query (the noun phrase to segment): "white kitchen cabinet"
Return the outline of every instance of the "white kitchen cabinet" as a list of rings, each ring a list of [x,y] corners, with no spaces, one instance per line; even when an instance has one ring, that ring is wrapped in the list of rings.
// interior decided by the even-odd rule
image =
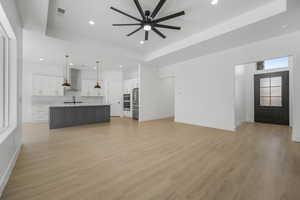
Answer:
[[[104,88],[103,90],[104,85],[102,81],[100,82],[101,88],[101,89],[94,88],[96,84],[96,80],[82,80],[82,86],[81,95],[84,96],[95,96],[93,97],[100,96],[104,96]]]
[[[61,77],[50,76],[42,75],[33,75],[32,80],[32,95],[35,96],[64,96],[64,89],[62,85],[63,81],[63,78]]]

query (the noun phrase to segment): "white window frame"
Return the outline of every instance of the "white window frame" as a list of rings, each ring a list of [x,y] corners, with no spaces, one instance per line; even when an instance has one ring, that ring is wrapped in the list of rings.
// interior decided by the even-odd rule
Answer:
[[[0,136],[0,145],[13,133],[18,129],[22,127],[21,126],[20,110],[22,101],[21,90],[21,84],[22,79],[21,74],[22,70],[20,66],[22,65],[21,60],[22,56],[21,47],[22,38],[19,31],[19,38],[15,33],[15,31],[12,26],[1,3],[0,4],[0,24],[2,29],[6,35],[6,61],[5,63],[8,70],[5,70],[8,74],[6,81],[6,91],[5,95],[6,109],[6,125],[7,125],[5,129],[1,131]],[[15,30],[20,30],[19,28]],[[17,40],[20,39],[20,41]]]
[[[0,116],[2,123],[0,127],[0,134],[4,132],[9,126],[9,96],[10,98],[9,85],[10,74],[9,69],[9,50],[10,40],[7,34],[1,24],[0,25],[0,35],[1,44],[3,41],[3,48],[0,52],[3,53],[3,60],[2,58],[3,63],[0,66],[1,66],[0,73],[1,71],[2,80],[0,86],[1,88],[2,86],[0,97],[1,97],[0,102],[1,109],[0,110],[1,111]]]
[[[275,72],[285,71],[289,71],[291,69],[290,62],[290,58],[291,60],[290,56],[283,56],[284,57],[279,57],[268,59],[265,60],[272,60],[281,58],[285,58],[287,57],[288,59],[288,64],[286,67],[276,68],[270,69],[266,69],[258,70],[256,67],[255,70],[255,74],[261,74]]]

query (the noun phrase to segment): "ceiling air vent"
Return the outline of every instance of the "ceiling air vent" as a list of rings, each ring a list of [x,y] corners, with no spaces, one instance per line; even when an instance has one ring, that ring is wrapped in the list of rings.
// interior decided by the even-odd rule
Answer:
[[[59,15],[64,15],[66,11],[65,9],[61,8],[57,8],[57,11]]]

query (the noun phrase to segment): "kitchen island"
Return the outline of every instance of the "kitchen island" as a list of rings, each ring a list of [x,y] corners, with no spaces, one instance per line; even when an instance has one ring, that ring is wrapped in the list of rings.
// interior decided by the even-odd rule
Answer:
[[[49,128],[52,129],[61,128],[80,125],[98,123],[109,122],[110,120],[110,105],[94,104],[63,104],[59,105],[53,105],[49,106]]]

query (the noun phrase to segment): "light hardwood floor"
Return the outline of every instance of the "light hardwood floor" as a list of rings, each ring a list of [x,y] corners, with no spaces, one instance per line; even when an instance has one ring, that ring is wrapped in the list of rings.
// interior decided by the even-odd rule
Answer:
[[[231,132],[175,123],[170,119],[147,122],[139,124],[129,119],[113,119],[110,124],[89,125],[49,131],[46,124],[30,124],[24,125],[24,145],[11,178],[4,193],[2,200],[167,200],[181,200],[185,199],[198,200],[300,200],[300,144],[290,142],[291,131],[288,127],[272,125],[246,123],[236,132]]]

